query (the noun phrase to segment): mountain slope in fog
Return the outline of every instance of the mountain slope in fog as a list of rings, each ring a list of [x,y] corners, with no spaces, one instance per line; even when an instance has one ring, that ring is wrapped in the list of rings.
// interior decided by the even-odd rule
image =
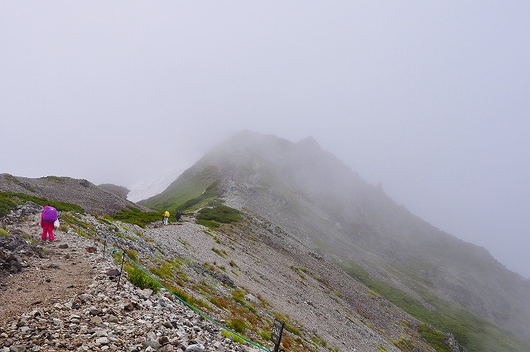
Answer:
[[[244,131],[220,144],[185,172],[162,193],[144,202],[150,206],[171,206],[176,196],[189,190],[191,184],[203,189],[213,181],[218,179],[228,205],[238,204],[269,219],[318,252],[360,278],[385,283],[413,297],[429,309],[436,309],[440,301],[450,302],[456,309],[462,307],[523,338],[530,339],[530,282],[519,275],[510,271],[497,261],[483,248],[460,240],[427,223],[390,199],[381,188],[369,184],[329,152],[324,151],[314,139],[310,138],[295,143],[273,136]]]

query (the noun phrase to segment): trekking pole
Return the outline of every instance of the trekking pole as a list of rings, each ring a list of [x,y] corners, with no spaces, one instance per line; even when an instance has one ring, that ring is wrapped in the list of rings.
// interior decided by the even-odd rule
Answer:
[[[118,276],[118,280],[116,289],[118,290],[120,289],[120,285],[121,277],[123,272],[123,268],[125,259],[125,251],[123,251],[122,254],[122,261],[119,275]]]
[[[103,260],[107,249],[107,235],[104,235],[104,248],[102,252],[102,258]]]

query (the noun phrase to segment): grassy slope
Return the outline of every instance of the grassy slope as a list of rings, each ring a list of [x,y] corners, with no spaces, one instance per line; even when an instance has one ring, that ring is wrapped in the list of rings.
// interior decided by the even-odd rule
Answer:
[[[530,351],[530,343],[519,340],[512,334],[503,330],[460,307],[448,303],[438,298],[418,280],[417,285],[424,288],[416,292],[422,292],[422,298],[435,308],[429,310],[419,302],[406,293],[385,283],[373,280],[361,266],[353,262],[339,264],[353,278],[363,283],[376,292],[419,320],[441,331],[452,333],[460,344],[464,346],[469,352],[478,351],[504,352]],[[423,326],[422,336],[434,346],[439,345],[441,336],[425,326]],[[438,351],[446,351],[443,346]]]
[[[174,213],[178,209],[183,210],[183,205],[190,200],[199,197],[216,179],[214,171],[208,168],[206,168],[201,171],[181,181],[177,179],[178,183],[175,185],[171,185],[170,188],[161,194],[150,198],[139,203],[141,204],[160,211],[167,210]]]

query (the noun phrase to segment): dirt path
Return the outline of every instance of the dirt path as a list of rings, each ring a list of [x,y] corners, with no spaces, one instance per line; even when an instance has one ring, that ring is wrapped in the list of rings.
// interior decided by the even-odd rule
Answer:
[[[56,242],[43,244],[45,257],[41,258],[37,256],[27,258],[27,265],[20,273],[0,279],[0,318],[1,322],[7,321],[10,317],[17,316],[26,311],[55,304],[84,290],[93,282],[95,271],[94,261],[97,256],[86,251],[86,244],[83,239],[61,234]]]

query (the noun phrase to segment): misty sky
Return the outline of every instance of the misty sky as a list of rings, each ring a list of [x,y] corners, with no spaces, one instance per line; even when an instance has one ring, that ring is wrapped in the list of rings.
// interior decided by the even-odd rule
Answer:
[[[296,142],[310,135],[372,185],[380,182],[389,196],[435,226],[462,239],[485,247],[508,268],[530,277],[530,1],[374,1],[83,1],[0,1],[0,171],[27,178],[54,175],[84,178],[94,183],[114,183],[129,187],[159,175],[184,171],[214,145],[243,129],[275,135]]]

